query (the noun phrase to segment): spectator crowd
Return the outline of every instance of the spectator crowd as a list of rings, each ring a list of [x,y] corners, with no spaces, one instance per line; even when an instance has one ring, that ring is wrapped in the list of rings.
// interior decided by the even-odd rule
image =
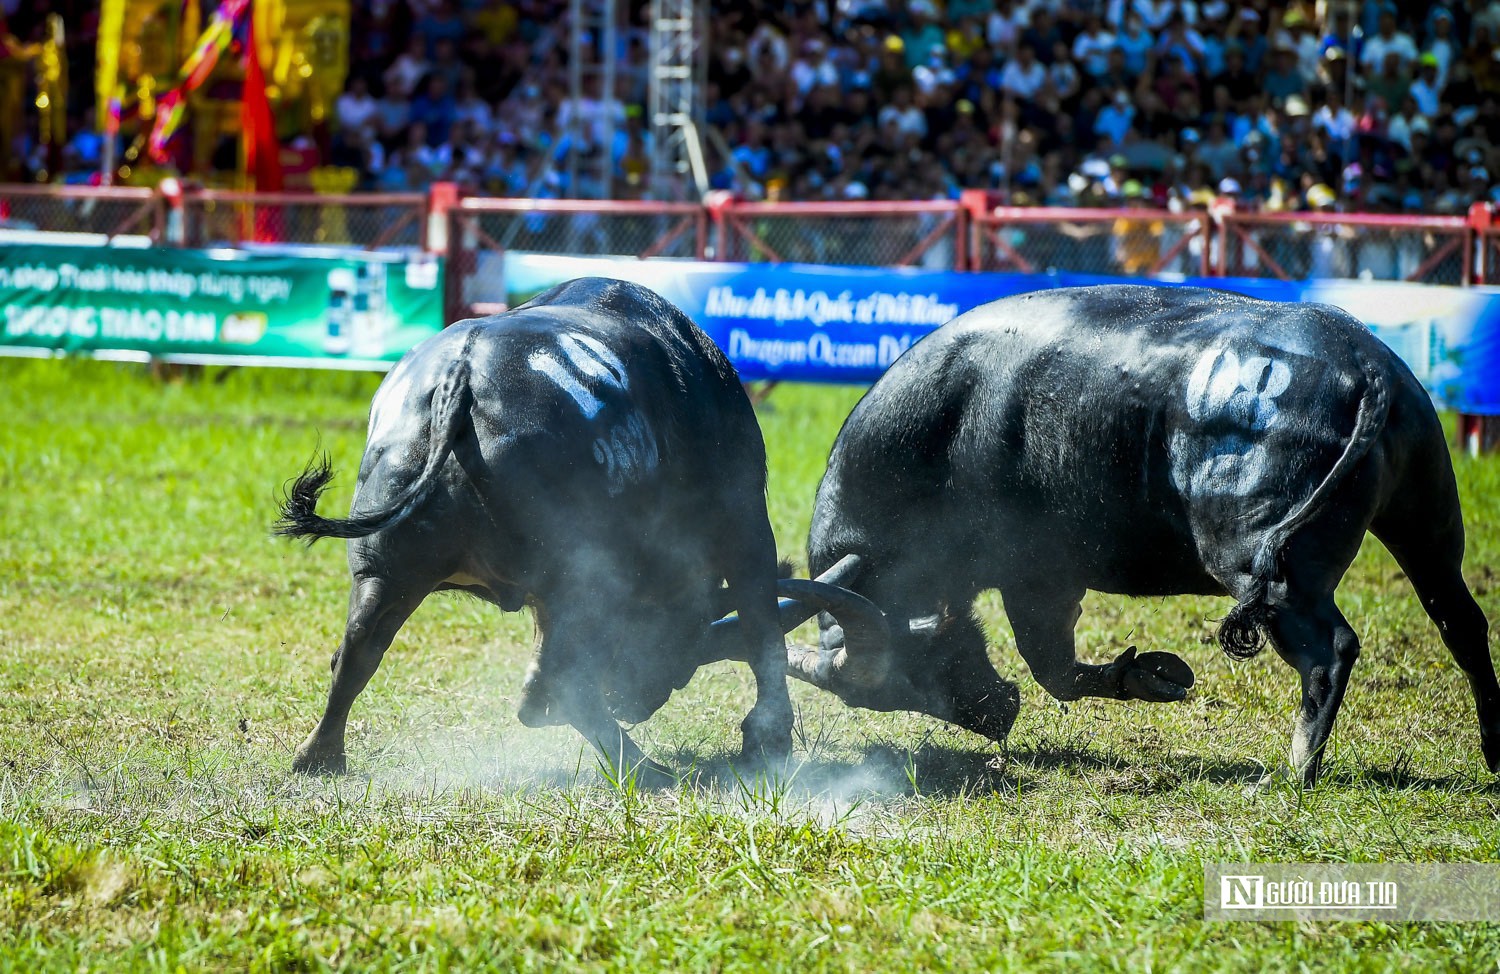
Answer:
[[[1213,197],[1233,197],[1245,208],[1457,213],[1476,201],[1500,201],[1500,0],[1474,0],[1451,7],[1405,0],[1295,1],[1250,0],[741,0],[710,4],[705,145],[711,185],[756,199],[947,199],[968,188],[989,189],[1016,204],[1193,206]],[[362,189],[417,190],[435,180],[456,180],[471,191],[506,196],[599,195],[588,174],[608,167],[613,196],[645,196],[651,135],[646,120],[649,3],[622,3],[615,89],[591,81],[576,101],[569,89],[569,4],[562,0],[354,0],[348,86],[333,107],[327,162],[356,171]],[[98,156],[89,132],[73,138]],[[287,141],[309,141],[308,133],[282,132]],[[574,150],[587,164],[569,165]]]

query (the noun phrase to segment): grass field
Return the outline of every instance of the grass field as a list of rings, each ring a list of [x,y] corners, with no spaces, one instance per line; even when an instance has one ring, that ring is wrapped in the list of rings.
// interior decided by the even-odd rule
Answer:
[[[995,600],[984,602],[998,668],[1021,685],[1024,704],[1007,752],[927,718],[857,712],[799,683],[796,773],[790,785],[738,780],[726,762],[753,694],[746,668],[708,667],[634,736],[651,755],[702,772],[700,787],[649,796],[607,786],[573,732],[521,729],[513,710],[531,645],[531,620],[464,599],[432,597],[405,628],[351,719],[349,777],[312,781],[289,773],[291,753],[321,711],[348,590],[341,546],[302,548],[269,538],[277,491],[323,440],[342,472],[324,510],[346,510],[375,376],[236,371],[217,381],[156,384],[135,366],[0,359],[0,969],[494,969],[953,970],[1497,970],[1500,933],[1493,925],[1202,923],[1202,862],[1500,859],[1500,789],[1482,766],[1469,692],[1390,557],[1371,539],[1340,594],[1365,647],[1317,790],[1244,788],[1285,754],[1297,680],[1273,655],[1232,665],[1207,640],[1226,603],[1190,598],[1131,602],[1090,596],[1080,628],[1082,655],[1110,659],[1128,643],[1180,652],[1198,670],[1198,687],[1178,706],[1087,702],[1062,709],[1029,680]],[[799,561],[813,494],[830,443],[858,390],[783,387],[761,415],[773,467],[769,502],[782,553]],[[1490,618],[1500,618],[1500,460],[1458,460],[1471,542],[1466,572]]]

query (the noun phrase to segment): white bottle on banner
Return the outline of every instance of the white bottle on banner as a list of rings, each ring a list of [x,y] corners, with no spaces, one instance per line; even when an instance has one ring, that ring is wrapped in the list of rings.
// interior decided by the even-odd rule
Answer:
[[[385,354],[388,335],[389,317],[386,310],[386,284],[387,272],[385,263],[370,261],[360,265],[354,297],[353,332],[353,348],[356,356],[366,358],[378,358]]]
[[[329,355],[343,355],[349,352],[351,343],[353,299],[357,284],[354,272],[348,268],[336,268],[328,273],[329,298],[325,318],[326,327],[323,345],[324,352]]]

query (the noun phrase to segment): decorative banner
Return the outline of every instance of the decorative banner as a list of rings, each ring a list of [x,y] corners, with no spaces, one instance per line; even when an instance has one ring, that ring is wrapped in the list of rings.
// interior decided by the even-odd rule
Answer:
[[[158,100],[155,122],[147,143],[149,156],[160,165],[169,159],[168,145],[180,127],[185,116],[187,95],[198,88],[210,76],[220,57],[238,34],[243,39],[254,0],[223,0],[216,9],[208,25],[179,71],[179,84]]]
[[[137,352],[197,361],[291,359],[303,366],[385,369],[419,341],[443,328],[441,264],[426,254],[404,260],[386,255],[266,256],[240,252],[76,247],[0,247],[0,353],[23,348],[71,353]],[[259,360],[256,364],[294,364]]]
[[[1322,302],[1342,307],[1363,321],[1403,358],[1440,404],[1469,413],[1500,414],[1500,289],[1350,281],[1291,282],[1225,278],[1193,278],[1169,282],[1092,275],[964,273],[791,264],[771,265],[618,258],[573,258],[513,252],[503,255],[504,301],[513,307],[559,282],[586,275],[631,280],[653,289],[682,309],[726,351],[744,379],[872,383],[906,348],[939,325],[976,306],[1011,295],[1047,288],[1103,284],[1150,283],[1217,288],[1269,300]]]

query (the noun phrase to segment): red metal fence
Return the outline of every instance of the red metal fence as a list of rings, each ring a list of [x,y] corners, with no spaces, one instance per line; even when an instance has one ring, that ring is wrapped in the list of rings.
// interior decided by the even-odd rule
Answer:
[[[971,216],[972,270],[1030,273],[1061,271],[1137,277],[1170,274],[1208,276],[1211,272],[1212,224],[1207,213],[1176,214],[1153,210],[996,207]]]
[[[160,241],[164,236],[166,207],[165,198],[159,193],[146,188],[45,186],[41,185],[0,185],[0,228],[57,232],[100,234],[108,236],[141,235]]]
[[[1474,230],[1468,217],[1322,214],[1257,214],[1228,212],[1219,219],[1221,242],[1215,276],[1262,277],[1296,280],[1315,278],[1392,280],[1454,285],[1469,285],[1473,271]]]
[[[923,267],[928,269],[1032,272],[1065,271],[1131,276],[1211,276],[1396,280],[1455,285],[1500,281],[1500,226],[1492,226],[1493,208],[1478,205],[1467,217],[1248,213],[1221,206],[1178,214],[1144,209],[1099,210],[995,206],[984,192],[968,192],[959,201],[796,203],[756,203],[717,198],[708,203],[457,198],[454,186],[437,186],[426,194],[251,193],[203,190],[172,197],[151,189],[0,185],[0,228],[145,236],[163,244],[201,247],[276,242],[370,248],[421,247],[449,255],[451,312],[455,315],[504,303],[501,256],[512,250],[579,256],[614,256]]]
[[[952,201],[908,202],[747,203],[729,202],[710,206],[714,221],[714,256],[720,260],[779,263],[786,262],[875,266],[911,266],[937,270],[962,270],[968,267],[964,209]]]
[[[183,195],[180,206],[183,230],[178,243],[193,247],[237,245],[252,242],[321,245],[372,249],[425,246],[429,199],[421,193],[379,194],[256,193],[233,191],[206,190]]]

